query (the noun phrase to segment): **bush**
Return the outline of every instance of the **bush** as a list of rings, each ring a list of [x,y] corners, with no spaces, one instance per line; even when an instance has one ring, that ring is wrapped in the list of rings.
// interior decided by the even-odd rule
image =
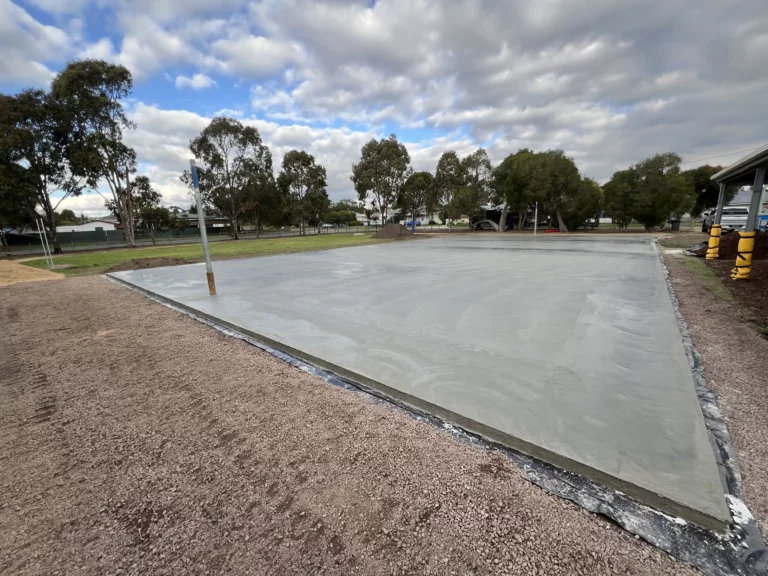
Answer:
[[[362,225],[361,224],[358,220],[354,219],[356,220],[352,220],[347,224],[351,227]]]

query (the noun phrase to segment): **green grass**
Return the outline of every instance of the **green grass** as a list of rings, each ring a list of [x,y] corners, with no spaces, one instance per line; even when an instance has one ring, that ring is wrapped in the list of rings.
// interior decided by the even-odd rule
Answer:
[[[287,238],[229,241],[209,243],[212,260],[219,260],[300,252],[379,243],[384,240],[375,240],[367,236],[356,236],[350,234],[326,235]],[[54,257],[54,265],[66,265],[70,267],[57,270],[67,276],[78,276],[100,274],[118,263],[135,259],[165,257],[192,260],[203,260],[202,248],[200,244],[187,244],[185,245],[167,245],[155,247],[113,250],[58,256]],[[45,259],[37,259],[22,263],[36,268],[46,268]]]
[[[707,291],[717,298],[730,303],[734,302],[734,297],[721,280],[706,264],[701,258],[689,257],[682,257],[680,261],[684,267],[693,272],[700,280]]]

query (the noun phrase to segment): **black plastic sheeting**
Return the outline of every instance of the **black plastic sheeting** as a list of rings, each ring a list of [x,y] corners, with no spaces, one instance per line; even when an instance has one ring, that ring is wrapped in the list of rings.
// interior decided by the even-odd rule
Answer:
[[[768,576],[768,552],[756,522],[741,499],[741,478],[734,451],[714,394],[706,386],[702,366],[673,292],[668,272],[661,262],[691,368],[708,431],[723,479],[727,501],[734,520],[724,535],[705,530],[682,519],[669,516],[628,497],[622,493],[598,484],[582,476],[564,470],[466,431],[446,421],[402,403],[374,389],[312,365],[239,332],[231,330],[172,303],[114,278],[108,279],[129,289],[137,291],[152,300],[193,318],[227,335],[247,342],[299,369],[361,396],[372,402],[394,405],[412,417],[449,433],[458,440],[488,450],[499,452],[513,462],[530,482],[553,495],[570,500],[588,511],[605,516],[626,530],[682,561],[694,566],[706,575],[717,576],[743,575]]]

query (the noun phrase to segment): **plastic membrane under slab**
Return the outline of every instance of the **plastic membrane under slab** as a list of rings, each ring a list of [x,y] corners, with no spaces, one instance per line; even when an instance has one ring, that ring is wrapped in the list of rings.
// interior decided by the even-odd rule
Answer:
[[[262,339],[266,343],[501,443],[603,483],[666,512],[709,528],[719,529],[730,520],[714,454],[709,441],[661,264],[652,239],[645,237],[522,237],[467,234],[463,235],[214,263],[218,296],[208,296],[204,265],[199,264],[112,273],[113,277],[222,324]]]

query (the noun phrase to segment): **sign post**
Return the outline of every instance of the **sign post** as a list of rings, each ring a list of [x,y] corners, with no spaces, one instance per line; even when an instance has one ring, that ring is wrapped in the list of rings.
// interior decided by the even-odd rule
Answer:
[[[216,295],[216,290],[214,276],[211,261],[204,215],[199,186],[198,176],[194,159],[190,159],[190,164],[198,216],[199,230],[203,248],[206,266],[206,271],[209,293],[212,296]]]

